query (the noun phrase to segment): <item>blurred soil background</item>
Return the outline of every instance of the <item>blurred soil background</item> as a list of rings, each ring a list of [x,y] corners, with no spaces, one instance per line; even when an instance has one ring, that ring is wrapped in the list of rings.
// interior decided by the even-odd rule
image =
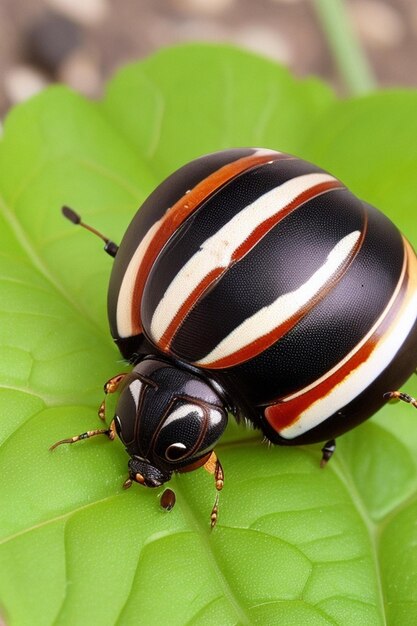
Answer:
[[[0,0],[0,118],[14,103],[24,100],[51,82],[60,81],[91,97],[100,97],[105,82],[120,66],[130,61],[140,59],[165,46],[194,41],[227,42],[242,46],[284,63],[298,76],[317,75],[329,81],[342,95],[346,90],[336,68],[312,0]],[[349,17],[367,56],[378,86],[417,86],[417,0],[346,0]]]

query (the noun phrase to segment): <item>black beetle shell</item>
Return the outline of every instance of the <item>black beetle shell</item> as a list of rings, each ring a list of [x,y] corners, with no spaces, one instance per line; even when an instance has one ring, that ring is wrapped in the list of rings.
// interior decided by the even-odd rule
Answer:
[[[274,442],[287,445],[323,441],[343,433],[370,416],[384,403],[383,393],[399,387],[417,367],[417,262],[414,251],[387,217],[349,192],[340,181],[312,164],[285,154],[259,149],[237,149],[200,157],[173,174],[154,191],[133,219],[117,253],[110,282],[108,308],[111,332],[123,355],[132,360],[145,350],[195,367],[218,381],[232,397],[239,413],[245,414]]]

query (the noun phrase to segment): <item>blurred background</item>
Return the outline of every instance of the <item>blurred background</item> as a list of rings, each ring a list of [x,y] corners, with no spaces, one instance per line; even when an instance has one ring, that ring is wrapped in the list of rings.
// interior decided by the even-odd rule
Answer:
[[[338,71],[318,8],[321,0],[0,0],[0,117],[4,116],[11,105],[25,99],[52,82],[60,81],[91,97],[100,97],[105,81],[124,63],[142,58],[164,46],[193,41],[229,42],[247,48],[284,63],[299,77],[314,74],[327,79],[341,94],[346,93],[346,87]],[[379,86],[417,86],[417,0],[345,0],[346,14],[368,61],[372,80]]]

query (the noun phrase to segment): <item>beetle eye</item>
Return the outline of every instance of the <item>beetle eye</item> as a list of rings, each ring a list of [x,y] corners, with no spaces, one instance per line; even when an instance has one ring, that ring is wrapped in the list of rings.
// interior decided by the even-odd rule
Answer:
[[[165,454],[166,459],[170,461],[175,461],[181,459],[185,454],[187,447],[182,443],[178,442],[173,444],[172,444],[166,449]]]

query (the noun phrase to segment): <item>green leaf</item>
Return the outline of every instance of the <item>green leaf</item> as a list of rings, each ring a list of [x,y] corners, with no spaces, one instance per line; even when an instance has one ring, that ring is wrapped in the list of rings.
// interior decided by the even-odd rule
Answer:
[[[398,404],[385,407],[380,414],[340,439],[336,456],[325,470],[319,470],[319,445],[290,449],[260,445],[260,435],[232,424],[218,449],[226,473],[218,526],[210,533],[209,516],[215,495],[212,477],[202,470],[173,478],[178,503],[169,514],[157,504],[162,490],[120,489],[127,472],[127,458],[120,443],[97,439],[49,452],[48,447],[56,440],[99,426],[96,410],[102,398],[102,383],[124,367],[107,329],[105,300],[111,260],[100,252],[97,241],[62,219],[59,209],[64,203],[74,207],[88,221],[118,242],[136,209],[160,180],[186,161],[206,152],[234,146],[257,145],[288,151],[318,163],[345,181],[356,194],[386,211],[416,246],[417,93],[397,91],[341,102],[319,80],[297,80],[277,64],[228,47],[188,46],[169,50],[122,70],[109,86],[103,102],[90,102],[62,87],[52,88],[10,113],[0,147],[0,445],[0,614],[7,625],[142,625],[280,624],[345,625],[415,624],[417,619],[417,430],[414,409]],[[407,392],[417,394],[415,379],[407,384]]]

